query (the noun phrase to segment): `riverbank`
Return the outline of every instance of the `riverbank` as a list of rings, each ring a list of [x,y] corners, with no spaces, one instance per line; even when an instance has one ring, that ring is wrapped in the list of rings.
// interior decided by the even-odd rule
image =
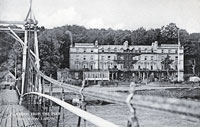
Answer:
[[[136,90],[135,94],[142,95],[160,96],[165,97],[181,98],[185,98],[196,99],[200,100],[200,88],[199,84],[174,84],[166,82],[153,82],[151,83],[146,85],[142,84],[138,84],[138,86],[134,89]],[[98,89],[98,91],[116,92],[122,94],[128,95],[130,91],[130,86],[128,85],[119,85],[116,87],[117,86],[107,87],[93,86],[88,89],[94,89],[94,90]]]

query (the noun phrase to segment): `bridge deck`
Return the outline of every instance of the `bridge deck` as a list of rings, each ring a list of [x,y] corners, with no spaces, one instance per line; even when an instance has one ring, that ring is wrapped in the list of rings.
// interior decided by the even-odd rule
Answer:
[[[12,90],[3,90],[5,91],[0,91],[0,126],[3,127],[23,127],[27,126],[36,127],[42,127],[41,123],[39,122],[37,118],[36,118],[32,115],[31,114],[26,108],[20,105],[18,105],[18,99],[16,91]]]

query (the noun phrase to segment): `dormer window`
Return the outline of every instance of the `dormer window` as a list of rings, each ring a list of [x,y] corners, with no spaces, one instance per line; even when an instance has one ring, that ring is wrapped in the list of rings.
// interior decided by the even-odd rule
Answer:
[[[86,52],[86,50],[85,48],[83,52]]]
[[[117,48],[115,46],[114,51],[115,52],[117,52]]]
[[[104,48],[101,48],[101,52],[104,52]]]
[[[139,48],[138,50],[139,54],[141,52],[141,48]]]
[[[153,60],[153,56],[151,56],[151,60]]]
[[[108,48],[108,52],[110,52],[110,48]]]

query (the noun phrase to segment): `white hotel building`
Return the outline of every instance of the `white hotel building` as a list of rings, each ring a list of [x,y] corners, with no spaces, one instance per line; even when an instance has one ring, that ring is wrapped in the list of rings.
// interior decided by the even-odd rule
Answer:
[[[128,45],[127,41],[122,45],[98,45],[98,42],[92,43],[76,43],[70,47],[70,70],[75,71],[77,73],[82,72],[83,76],[85,79],[89,76],[91,80],[94,79],[104,79],[105,78],[101,77],[107,75],[105,79],[120,79],[125,77],[129,79],[132,78],[144,79],[152,77],[159,79],[166,77],[168,72],[168,78],[178,78],[179,75],[179,81],[183,81],[184,67],[184,53],[183,47],[181,47],[177,44],[164,44],[158,45],[158,42],[153,42],[152,45]],[[168,55],[172,61],[168,70],[166,70],[165,66],[162,62]]]

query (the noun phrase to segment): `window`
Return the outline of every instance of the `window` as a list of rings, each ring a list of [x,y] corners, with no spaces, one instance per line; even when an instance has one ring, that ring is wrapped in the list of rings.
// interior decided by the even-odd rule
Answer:
[[[163,48],[161,52],[164,53],[164,52]]]
[[[176,53],[179,51],[175,50],[175,54]]]
[[[76,55],[76,59],[78,60],[79,59],[79,55]]]
[[[114,56],[114,60],[117,60],[117,58],[118,57]]]
[[[91,56],[91,60],[93,60],[93,56]]]
[[[77,62],[75,63],[76,69],[79,69],[79,63]]]
[[[153,56],[151,56],[151,60],[153,60]]]
[[[86,56],[85,57],[84,55],[83,60],[86,60]]]
[[[140,58],[142,57],[138,56],[138,60],[140,60]]]
[[[93,49],[91,49],[91,52],[93,52]]]
[[[141,69],[140,65],[139,64],[138,69]]]
[[[147,56],[145,56],[145,60],[147,60]]]
[[[141,48],[138,49],[139,53],[141,52]]]
[[[136,53],[139,51],[135,50],[135,54]]]
[[[124,57],[122,56],[119,57],[121,58],[119,59],[124,60]]]
[[[112,56],[108,56],[109,61],[111,57]]]
[[[162,56],[161,60],[164,60],[164,56]]]
[[[151,64],[151,70],[153,70],[153,66]]]
[[[171,53],[171,50],[169,48],[168,53]]]
[[[117,48],[115,46],[114,51],[115,52],[117,52]]]
[[[101,59],[104,60],[104,56],[101,56]]]
[[[164,70],[164,65],[162,65],[162,70]]]
[[[104,64],[102,62],[102,69],[104,69]]]
[[[110,52],[110,48],[108,48],[108,52]]]
[[[83,52],[86,52],[86,50],[85,48]]]

